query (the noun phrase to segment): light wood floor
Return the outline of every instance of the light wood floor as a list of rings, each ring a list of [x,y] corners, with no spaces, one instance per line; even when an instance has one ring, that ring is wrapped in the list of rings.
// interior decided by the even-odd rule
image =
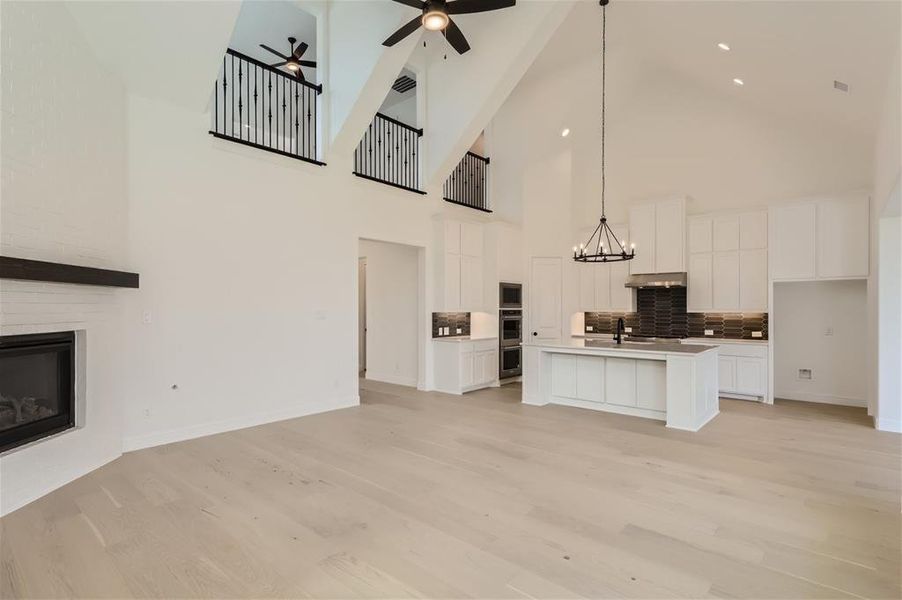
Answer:
[[[722,414],[698,434],[666,430],[659,422],[562,407],[526,407],[518,404],[519,388],[489,390],[458,397],[366,382],[363,406],[131,453],[0,521],[0,597],[166,597],[459,598],[688,597],[821,598],[900,597],[900,436],[875,432],[860,410],[787,402],[772,406],[723,400]]]

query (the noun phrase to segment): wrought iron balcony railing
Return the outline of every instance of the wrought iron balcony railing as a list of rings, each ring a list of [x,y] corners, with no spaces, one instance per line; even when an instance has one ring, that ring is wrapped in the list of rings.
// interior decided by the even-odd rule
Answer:
[[[299,80],[295,77],[232,49],[227,49],[214,90],[213,124],[210,133],[214,136],[319,165],[324,165],[318,159],[318,128],[319,116],[318,97],[322,92],[322,86]]]
[[[353,174],[357,176],[421,194],[426,193],[419,189],[419,140],[424,131],[377,112],[355,151]]]
[[[443,190],[444,200],[450,202],[485,212],[492,212],[489,207],[488,196],[488,170],[490,159],[468,151],[463,158],[445,182]]]

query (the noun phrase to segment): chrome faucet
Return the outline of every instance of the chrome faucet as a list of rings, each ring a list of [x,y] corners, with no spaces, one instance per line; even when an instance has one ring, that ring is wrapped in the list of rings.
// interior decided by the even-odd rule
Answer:
[[[618,318],[616,328],[616,332],[614,338],[618,345],[622,344],[622,334],[625,330],[625,323],[623,318]]]

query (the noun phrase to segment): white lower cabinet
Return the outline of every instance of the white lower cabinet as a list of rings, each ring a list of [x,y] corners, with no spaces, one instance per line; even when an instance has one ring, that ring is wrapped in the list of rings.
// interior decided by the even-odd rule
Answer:
[[[458,394],[491,386],[497,380],[498,370],[498,361],[497,338],[480,340],[434,340],[435,380],[436,389],[443,392]]]
[[[731,342],[718,344],[716,340],[699,338],[684,340],[688,343],[701,343],[718,346],[718,388],[720,393],[726,395],[735,395],[743,397],[754,397],[765,398],[767,394],[768,382],[768,346],[760,343],[753,343]]]

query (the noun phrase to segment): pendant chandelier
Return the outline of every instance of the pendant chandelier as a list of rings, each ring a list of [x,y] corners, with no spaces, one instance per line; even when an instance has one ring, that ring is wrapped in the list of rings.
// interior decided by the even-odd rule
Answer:
[[[606,185],[605,170],[605,112],[606,98],[605,93],[606,71],[606,8],[609,0],[599,0],[602,7],[602,81],[601,116],[601,165],[602,169],[601,194],[601,215],[599,223],[587,241],[573,248],[573,257],[576,262],[612,262],[632,260],[635,256],[635,247],[633,243],[628,252],[624,240],[619,239],[608,224],[605,212],[605,189]]]

